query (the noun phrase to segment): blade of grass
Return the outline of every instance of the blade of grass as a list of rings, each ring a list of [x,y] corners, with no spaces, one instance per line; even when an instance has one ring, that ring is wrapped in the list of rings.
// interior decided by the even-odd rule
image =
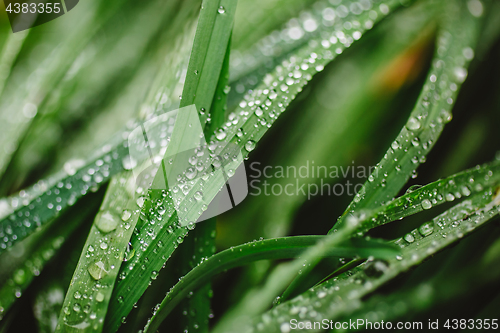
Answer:
[[[4,89],[1,101],[0,118],[3,120],[0,125],[0,141],[5,145],[9,145],[10,149],[0,151],[0,175],[4,172],[11,158],[36,114],[38,109],[47,99],[53,87],[62,80],[79,53],[99,29],[124,3],[119,1],[109,2],[108,10],[105,14],[96,10],[97,2],[90,1],[81,4],[79,8],[85,13],[76,24],[64,17],[52,22],[65,34],[47,34],[43,37],[48,39],[50,45],[47,49],[53,48],[51,55],[44,58],[42,53],[34,52],[17,63],[20,72],[27,76],[34,72],[39,73],[25,79],[31,83],[29,85],[6,82],[4,88],[9,87],[9,89]],[[31,33],[25,43],[30,43],[30,38],[35,38]],[[14,67],[11,77],[18,71]],[[14,109],[24,112],[8,112]],[[104,14],[97,19],[98,14]],[[61,38],[67,42],[61,42]],[[73,29],[68,29],[69,25]]]
[[[177,5],[175,1],[163,3],[154,1],[136,10],[127,5],[120,12],[119,18],[114,18],[102,28],[109,39],[106,43],[100,40],[100,34],[95,35],[84,48],[66,73],[64,79],[57,82],[47,97],[47,101],[38,106],[37,116],[33,120],[0,182],[0,192],[8,192],[18,188],[29,179],[40,178],[52,160],[54,149],[64,141],[64,146],[88,120],[102,115],[105,106],[114,103],[114,99],[123,94],[123,90],[137,74],[147,66],[156,49],[160,48],[161,34],[168,30]],[[94,139],[102,144],[113,134],[125,127],[126,123],[137,113],[133,105],[140,102],[136,102],[121,109],[120,116],[107,126],[106,136],[96,136],[99,126],[93,128]],[[128,96],[130,101],[143,100],[144,96],[138,91]],[[126,28],[118,24],[117,19],[129,22]],[[133,49],[134,52],[124,53],[123,49]],[[148,87],[149,77],[143,87]],[[95,147],[87,146],[90,151]]]
[[[95,332],[101,332],[108,307],[107,306],[121,263],[126,256],[125,251],[135,225],[128,220],[130,216],[123,215],[127,211],[131,214],[135,211],[136,203],[134,199],[133,184],[126,184],[128,177],[128,171],[111,181],[105,198],[97,215],[86,242],[65,298],[62,311],[58,321],[56,332],[65,332],[75,329],[91,330]],[[91,302],[81,296],[86,295]]]
[[[283,62],[245,101],[236,112],[229,116],[232,122],[226,123],[219,133],[219,137],[225,136],[226,143],[239,143],[243,148],[248,141],[258,142],[270,126],[302,89],[308,81],[338,54],[353,43],[355,39],[359,39],[366,28],[362,26],[352,37],[353,32],[346,31],[345,37],[336,45],[326,49],[318,43],[311,43],[298,50],[296,54]],[[153,204],[149,203],[143,209],[147,220],[152,220],[156,213],[154,209],[149,212],[151,207],[165,207],[168,213],[164,215],[163,220],[168,218],[168,222],[160,225],[156,224],[151,228],[143,228],[137,236],[132,238],[132,245],[139,247],[145,247],[145,251],[139,251],[140,256],[122,266],[121,271],[126,273],[125,278],[117,284],[112,298],[117,299],[126,295],[128,300],[122,303],[112,301],[111,306],[116,308],[109,312],[115,315],[110,318],[106,327],[110,330],[116,329],[122,317],[128,314],[133,305],[147,287],[147,282],[140,276],[149,276],[154,272],[158,272],[189,230],[177,223],[177,215],[167,201],[163,204],[159,202]],[[184,219],[188,221],[196,221],[201,214],[203,205],[210,203],[225,182],[218,173],[209,175],[204,182],[203,195],[204,201],[190,200],[201,187],[201,180],[195,181],[188,193],[183,196],[177,209],[187,213]],[[399,1],[388,1],[376,10],[377,15],[376,22],[380,20],[393,10],[401,5]],[[239,152],[233,145],[227,144],[216,148],[214,153],[219,156],[238,156]],[[231,162],[225,167],[226,171],[235,170],[240,165],[242,161]],[[370,19],[368,12],[363,12],[353,19],[364,22]],[[297,71],[296,66],[301,64],[308,64],[306,69],[303,65],[300,74],[300,78],[293,79],[293,73]],[[242,151],[244,158],[253,147],[253,143],[248,150]],[[144,265],[146,257],[148,264]],[[154,253],[161,253],[161,257]]]
[[[361,225],[360,231],[364,232],[375,227],[394,221],[399,220],[403,218],[448,202],[452,202],[481,192],[485,189],[498,185],[500,182],[500,159],[490,163],[467,170],[438,181],[429,184],[414,190],[409,189],[408,193],[375,210],[371,214],[373,217]]]
[[[428,210],[439,205],[480,193],[486,188],[497,186],[500,182],[500,161],[498,160],[493,162],[464,171],[445,179],[434,182],[407,193],[380,207],[367,213],[369,217],[362,223],[358,229],[358,233],[364,233],[371,229],[391,222],[400,220],[408,216],[415,214],[424,210]],[[300,274],[279,299],[282,301],[287,300],[296,287],[296,284],[300,283],[302,274]],[[334,271],[329,277],[337,275],[338,272]],[[407,236],[410,240],[414,236],[410,234]]]
[[[444,25],[438,37],[435,56],[425,85],[407,123],[368,179],[335,225],[328,231],[332,233],[351,214],[362,211],[367,211],[377,208],[393,198],[401,189],[415,171],[419,164],[425,162],[425,156],[435,143],[442,131],[445,124],[451,120],[451,109],[457,96],[460,85],[465,80],[467,66],[472,58],[473,50],[479,31],[479,20],[455,2],[446,4],[446,13],[444,18]],[[315,265],[310,265],[307,269],[312,270]],[[424,205],[431,202],[427,198]]]
[[[291,106],[284,118],[271,132],[267,142],[272,143],[258,148],[256,155],[249,160],[250,195],[243,204],[225,214],[220,224],[225,227],[220,239],[221,245],[232,245],[252,238],[265,237],[277,237],[285,235],[290,231],[294,217],[305,205],[326,196],[335,197],[332,210],[348,204],[343,202],[356,193],[351,193],[348,186],[362,184],[342,183],[346,181],[338,170],[342,168],[346,170],[357,168],[356,164],[367,164],[374,151],[366,151],[362,148],[367,139],[376,133],[377,125],[384,128],[383,118],[388,116],[392,106],[397,104],[399,100],[405,100],[403,108],[410,107],[411,100],[403,96],[408,88],[399,86],[386,78],[395,65],[398,72],[403,70],[401,63],[416,63],[414,74],[419,71],[432,38],[432,19],[435,15],[435,8],[427,3],[420,3],[410,8],[399,11],[382,22],[334,63],[312,82],[300,101]],[[277,171],[284,166],[292,170],[328,168],[329,173],[311,172],[305,177],[280,177]],[[292,195],[273,195],[273,187],[282,189],[290,187]],[[363,179],[354,179],[355,183],[367,179],[368,170]],[[391,82],[381,87],[380,80]],[[263,168],[268,166],[269,172],[263,173]],[[407,23],[411,28],[401,29]],[[410,73],[408,80],[405,84],[411,84]],[[245,233],[236,233],[243,228]],[[224,234],[231,235],[226,240]],[[376,138],[382,141],[383,135]],[[369,54],[370,61],[365,60]],[[273,220],[272,224],[265,223]]]

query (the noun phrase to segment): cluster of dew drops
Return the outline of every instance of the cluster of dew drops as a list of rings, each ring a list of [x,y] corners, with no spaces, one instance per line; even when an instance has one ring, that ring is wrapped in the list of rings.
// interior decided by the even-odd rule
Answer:
[[[353,2],[349,6],[341,5],[339,1],[330,1],[338,6],[334,8],[324,5],[319,18],[309,14],[304,18],[299,20],[300,24],[285,29],[286,35],[292,39],[299,39],[303,35],[303,31],[312,32],[316,30],[321,23],[330,27],[330,31],[324,30],[317,39],[313,39],[298,52],[285,60],[263,79],[263,83],[253,90],[248,90],[236,110],[230,114],[228,120],[221,128],[216,131],[216,139],[223,140],[236,134],[236,142],[242,145],[247,153],[255,149],[256,143],[267,129],[271,127],[274,122],[312,77],[316,73],[322,71],[327,63],[340,54],[356,40],[360,39],[364,31],[371,28],[375,20],[389,13],[390,7],[384,3],[376,5],[371,1],[364,0],[357,2]],[[345,18],[338,26],[334,26],[333,22],[337,17]],[[360,23],[359,17],[363,15],[364,24]],[[237,90],[245,90],[245,86],[240,87],[236,86]]]

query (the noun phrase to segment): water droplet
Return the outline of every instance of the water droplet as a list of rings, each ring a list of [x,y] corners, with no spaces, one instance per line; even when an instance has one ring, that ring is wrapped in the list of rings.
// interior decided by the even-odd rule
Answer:
[[[467,6],[470,12],[473,16],[478,17],[482,16],[483,12],[483,6],[480,0],[469,0],[467,4]]]
[[[131,212],[128,210],[124,210],[121,217],[122,221],[124,221],[124,222],[128,220],[131,216]]]
[[[122,165],[125,170],[130,170],[136,167],[137,163],[133,158],[128,155],[122,159]]]
[[[108,233],[115,229],[117,229],[116,228],[118,224],[118,219],[113,215],[109,212],[106,212],[99,217],[96,222],[96,226],[101,232]]]
[[[469,196],[471,193],[470,188],[469,190],[468,186],[462,186],[461,190],[463,195],[465,196]]]
[[[142,196],[140,197],[136,200],[136,202],[139,208],[142,208],[144,205],[145,201],[145,197]]]
[[[418,130],[421,126],[421,124],[419,120],[412,116],[412,117],[409,118],[406,125],[407,129],[411,131]]]
[[[135,249],[133,247],[131,242],[129,242],[126,249],[124,256],[123,261],[128,261],[133,258],[133,257],[135,254]]]
[[[255,149],[256,145],[255,141],[251,140],[247,141],[245,145],[245,149],[249,152],[253,151]]]
[[[424,199],[421,204],[423,209],[427,209],[425,210],[432,208],[432,204],[428,199]]]
[[[215,132],[215,137],[216,135],[217,140],[221,141],[222,140],[226,137],[226,132],[222,129],[220,129]]]
[[[408,242],[409,243],[413,243],[415,240],[414,236],[410,233],[409,233],[404,236],[404,240]]]
[[[104,295],[103,293],[99,291],[96,295],[95,298],[97,302],[102,302],[104,299]]]
[[[220,14],[224,14],[225,12],[225,8],[222,6],[221,5],[218,9],[218,13]]]
[[[427,222],[421,225],[418,230],[420,234],[424,237],[428,236],[433,233],[434,225],[435,224],[431,221],[429,222]]]
[[[461,83],[462,82],[464,82],[468,74],[466,69],[461,67],[456,67],[454,71],[454,74],[457,81]]]
[[[102,258],[96,259],[93,263],[89,265],[88,270],[89,274],[96,280],[99,280],[108,274],[108,269],[107,265],[108,265],[107,261],[104,257]]]
[[[289,333],[291,331],[290,324],[287,322],[285,322],[280,325],[280,329],[281,333]]]
[[[421,185],[413,185],[411,186],[407,189],[406,194],[408,194],[413,192],[417,190],[423,186]]]

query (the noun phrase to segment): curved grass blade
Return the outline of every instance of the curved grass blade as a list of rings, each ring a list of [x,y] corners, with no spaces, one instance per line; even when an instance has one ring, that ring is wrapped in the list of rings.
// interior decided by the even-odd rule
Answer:
[[[346,241],[352,233],[359,225],[362,219],[350,218],[345,224],[334,233],[326,236],[321,239],[315,244],[306,249],[299,258],[287,263],[279,265],[270,275],[267,279],[266,285],[251,295],[247,295],[245,302],[239,303],[238,307],[231,310],[230,317],[226,316],[224,320],[218,323],[214,331],[218,333],[223,332],[232,332],[239,330],[249,325],[251,319],[269,308],[270,304],[275,301],[277,296],[284,291],[287,286],[293,279],[295,274],[311,263],[317,263],[329,250],[338,246]]]
[[[416,189],[410,188],[406,194],[377,209],[371,213],[372,217],[360,226],[360,231],[364,232],[375,227],[403,218],[448,202],[452,202],[481,192],[486,188],[497,186],[500,182],[500,159],[496,161],[461,172],[457,174]]]
[[[253,322],[252,326],[268,332],[281,332],[290,330],[290,319],[317,321],[318,317],[333,320],[360,307],[361,305],[360,299],[405,271],[414,266],[419,264],[437,252],[452,244],[486,223],[500,213],[500,196],[493,193],[492,189],[487,189],[482,193],[474,195],[469,199],[457,205],[430,221],[425,223],[410,233],[414,238],[406,237],[397,239],[394,243],[400,247],[402,254],[384,261],[377,260],[369,261],[318,286],[291,300],[280,305]],[[309,305],[303,313],[300,309],[305,304]],[[352,281],[359,281],[359,283],[352,283]]]
[[[217,131],[217,139],[232,143],[217,147],[213,153],[218,156],[237,156],[239,152],[234,147],[234,142],[242,148],[249,147],[242,152],[243,156],[247,155],[268,129],[302,89],[307,82],[328,63],[360,37],[367,27],[361,26],[357,31],[342,30],[342,36],[337,43],[326,48],[321,45],[321,39],[307,44],[279,66],[243,101],[238,109],[228,117],[230,121]],[[167,211],[161,218],[169,221],[141,229],[137,237],[132,238],[133,246],[141,249],[135,259],[122,266],[121,271],[125,274],[123,280],[118,282],[113,293],[112,300],[127,296],[128,300],[122,303],[111,301],[109,313],[113,316],[107,319],[106,330],[116,330],[122,317],[126,316],[147,287],[149,283],[142,277],[156,275],[189,230],[195,226],[188,224],[189,228],[182,227],[177,221],[177,214],[169,202],[156,199],[145,206],[146,220],[152,221],[158,218],[154,207],[161,207]],[[203,205],[210,203],[225,182],[218,174],[211,174],[204,180],[203,201],[192,200],[195,193],[201,189],[201,179],[194,182],[188,192],[184,194],[177,209],[186,212],[186,221],[196,221],[203,211]],[[377,15],[374,22],[378,22],[390,12],[401,5],[399,1],[386,1],[373,10]],[[370,20],[370,12],[364,11],[352,19],[360,22]],[[235,170],[242,163],[241,161],[228,164],[227,169]],[[333,36],[336,30],[332,29]]]
[[[363,187],[357,194],[345,212],[339,223],[349,214],[359,209],[373,209],[392,199],[401,189],[410,177],[416,176],[416,169],[420,163],[424,163],[427,154],[436,142],[444,127],[452,118],[451,111],[461,85],[467,77],[467,67],[474,54],[473,49],[478,36],[480,21],[469,12],[462,3],[449,2],[444,5],[444,22],[437,41],[436,52],[428,77],[416,104],[406,124],[381,161],[379,162]]]
[[[155,331],[170,312],[189,292],[210,281],[212,277],[226,270],[245,265],[258,260],[269,260],[293,258],[298,256],[306,249],[316,244],[326,236],[293,236],[252,242],[227,249],[203,261],[186,275],[172,288],[158,307],[145,328],[144,332]],[[386,244],[372,241],[363,241],[334,246],[326,249],[321,255],[326,256],[349,257],[366,257],[374,255],[378,257],[394,257],[397,253],[394,248]]]
[[[369,313],[377,313],[377,320],[391,321],[400,318],[407,318],[412,314],[439,308],[451,302],[463,302],[464,287],[468,287],[468,293],[481,293],[495,286],[500,276],[500,271],[495,264],[498,260],[498,252],[493,261],[485,260],[474,260],[462,266],[463,262],[463,252],[459,257],[454,253],[457,259],[453,266],[449,266],[449,260],[436,276],[421,282],[414,286],[393,292],[388,295],[374,295],[364,302],[359,310],[339,320],[350,320],[365,319],[369,317]],[[487,240],[475,238],[480,242],[487,242],[499,234],[494,232]],[[486,255],[499,244],[498,240],[489,247]],[[461,249],[470,253],[470,246],[478,245],[477,242]],[[493,308],[492,314],[496,313],[498,302]],[[475,318],[488,318],[488,316],[479,316]],[[457,267],[452,269],[449,267]]]
[[[368,216],[360,226],[357,231],[362,234],[371,229],[403,218],[448,202],[452,202],[456,200],[480,193],[486,188],[497,186],[500,182],[500,159],[496,161],[461,172],[448,178],[431,183],[418,189],[410,188],[406,194],[377,209],[366,212]],[[299,275],[279,299],[284,300],[288,299],[290,294],[295,288],[295,284],[300,283],[300,277]],[[337,275],[335,272],[330,275]],[[411,239],[412,235],[407,235]]]

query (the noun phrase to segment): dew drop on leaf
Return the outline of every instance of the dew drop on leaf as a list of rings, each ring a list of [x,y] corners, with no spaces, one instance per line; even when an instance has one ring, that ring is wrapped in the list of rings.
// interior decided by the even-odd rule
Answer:
[[[413,243],[415,240],[414,236],[410,233],[409,233],[404,236],[404,240],[408,242],[409,243]]]
[[[434,226],[433,222],[426,222],[420,226],[418,230],[420,234],[424,237],[428,236],[433,233],[434,227]]]
[[[428,199],[424,199],[421,204],[423,209],[427,209],[425,210],[432,208],[432,204]]]
[[[105,258],[99,258],[89,265],[88,270],[89,274],[96,280],[99,280],[108,274],[107,261]]]
[[[101,215],[101,217],[97,219],[96,224],[96,226],[101,232],[108,233],[115,229],[117,229],[116,228],[118,224],[118,218],[117,218],[109,212],[105,212],[105,213]]]
[[[245,145],[245,149],[249,152],[253,151],[255,149],[256,145],[255,141],[251,140],[247,141]]]
[[[408,130],[412,131],[417,130],[421,127],[421,124],[419,120],[414,117],[410,117],[407,122],[406,126]]]

